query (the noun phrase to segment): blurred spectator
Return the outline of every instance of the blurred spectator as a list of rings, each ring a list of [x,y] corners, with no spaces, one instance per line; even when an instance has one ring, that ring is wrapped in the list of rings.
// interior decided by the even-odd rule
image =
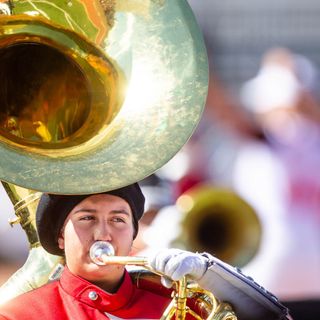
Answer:
[[[318,166],[320,159],[320,134],[319,117],[320,107],[312,89],[317,72],[306,58],[296,55],[284,48],[276,48],[267,52],[263,59],[260,70],[255,78],[244,84],[241,94],[244,106],[249,109],[256,123],[262,128],[267,143],[253,143],[243,147],[237,158],[234,173],[234,184],[239,193],[254,205],[265,223],[264,242],[259,255],[252,263],[249,270],[272,291],[283,299],[292,299],[320,297],[320,236],[319,232],[320,222],[320,173]]]

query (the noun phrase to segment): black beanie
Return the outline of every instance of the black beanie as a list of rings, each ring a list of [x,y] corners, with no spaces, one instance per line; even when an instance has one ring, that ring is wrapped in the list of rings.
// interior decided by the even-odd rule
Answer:
[[[40,242],[44,249],[48,252],[55,255],[62,255],[65,253],[58,247],[58,240],[59,234],[67,216],[76,205],[86,198],[94,194],[76,195],[59,195],[46,193],[41,196],[36,213],[36,222],[37,230]],[[131,209],[133,217],[133,222],[135,230],[134,239],[138,231],[138,222],[143,215],[145,199],[137,182],[125,187],[101,193],[102,194],[108,194],[117,196],[125,200],[129,205]]]

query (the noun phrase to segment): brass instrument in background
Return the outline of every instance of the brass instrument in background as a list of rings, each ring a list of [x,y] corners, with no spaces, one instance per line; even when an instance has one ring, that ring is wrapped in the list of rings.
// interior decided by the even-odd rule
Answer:
[[[0,2],[0,177],[16,210],[17,220],[26,231],[30,247],[29,256],[24,266],[14,274],[0,290],[1,303],[19,294],[47,282],[59,259],[46,253],[39,244],[34,224],[34,214],[38,192],[70,194],[81,194],[96,193],[113,189],[141,180],[155,171],[175,155],[190,137],[200,119],[206,97],[208,81],[208,68],[206,52],[202,35],[186,0],[67,0],[37,1],[5,0]]]
[[[248,263],[256,254],[260,245],[262,231],[262,227],[257,214],[252,206],[231,189],[224,188],[207,185],[200,185],[194,187],[179,197],[176,204],[178,208],[182,213],[181,222],[181,233],[170,245],[193,251],[207,252],[228,263],[235,266],[242,267]]]

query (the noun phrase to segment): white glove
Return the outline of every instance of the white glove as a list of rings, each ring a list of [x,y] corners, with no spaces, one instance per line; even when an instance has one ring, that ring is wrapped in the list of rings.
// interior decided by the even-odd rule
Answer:
[[[194,280],[199,280],[203,276],[207,269],[208,265],[208,259],[202,255],[178,249],[166,249],[159,252],[149,258],[149,265],[157,272],[164,274],[168,278],[162,277],[161,281],[163,285],[167,287],[171,287],[173,281],[177,281],[182,279],[182,277],[187,276]]]

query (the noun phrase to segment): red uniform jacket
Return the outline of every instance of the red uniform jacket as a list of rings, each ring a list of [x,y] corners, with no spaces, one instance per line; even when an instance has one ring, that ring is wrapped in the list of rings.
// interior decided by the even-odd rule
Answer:
[[[60,280],[46,285],[42,287],[21,295],[0,307],[0,320],[30,320],[34,319],[57,320],[68,320],[73,319],[80,320],[97,319],[95,320],[118,319],[159,319],[170,301],[167,297],[156,294],[142,289],[138,289],[132,282],[129,274],[126,271],[124,281],[116,294],[109,294],[83,279],[74,275],[66,268],[65,269]]]

